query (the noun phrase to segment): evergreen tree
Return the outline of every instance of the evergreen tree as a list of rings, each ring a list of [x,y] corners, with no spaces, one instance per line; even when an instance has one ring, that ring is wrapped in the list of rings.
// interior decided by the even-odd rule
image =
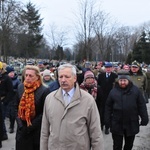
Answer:
[[[62,48],[59,44],[56,50],[56,54],[55,59],[60,60],[60,61],[64,58],[64,54],[63,47]]]
[[[23,45],[24,56],[27,58],[31,57],[36,56],[38,55],[38,51],[41,45],[41,43],[43,36],[41,33],[42,29],[41,24],[43,19],[40,18],[39,12],[31,2],[30,2],[26,5],[25,9],[22,9],[20,16],[17,21],[20,26],[22,26],[22,33],[20,34],[24,34],[24,38],[27,39],[26,44]],[[24,40],[22,39],[17,39],[20,40]]]
[[[127,64],[131,64],[132,62],[132,52],[129,52],[129,53],[125,62]]]
[[[145,32],[144,31],[141,35],[139,40],[134,45],[132,56],[132,60],[136,60],[140,62],[144,62],[148,64],[150,63],[150,58],[149,60],[150,56],[150,42],[147,37]]]
[[[135,43],[133,47],[132,60],[133,62],[133,60],[137,60],[138,62],[142,62],[142,52],[139,44],[137,43]]]
[[[142,57],[143,61],[144,62],[148,64],[150,63],[150,42],[149,37],[145,34],[147,33],[143,32],[141,40],[142,53]]]

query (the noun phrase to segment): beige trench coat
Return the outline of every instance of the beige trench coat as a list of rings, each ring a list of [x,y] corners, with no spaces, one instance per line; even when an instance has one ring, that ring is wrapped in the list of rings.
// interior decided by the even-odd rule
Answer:
[[[47,96],[45,103],[43,116],[42,123],[41,135],[40,144],[40,150],[90,150],[92,147],[92,150],[104,150],[104,148],[103,135],[101,130],[100,119],[97,107],[95,101],[91,95],[85,91],[81,90],[78,85],[76,85],[76,89],[74,95],[70,104],[65,108],[65,106],[62,95],[62,91],[60,87],[58,90],[51,93]]]

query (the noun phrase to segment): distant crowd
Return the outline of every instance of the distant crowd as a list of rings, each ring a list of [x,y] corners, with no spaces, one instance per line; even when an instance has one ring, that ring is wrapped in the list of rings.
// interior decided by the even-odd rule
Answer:
[[[32,64],[32,63],[16,70],[14,66],[0,62],[0,138],[0,149],[2,146],[2,141],[9,139],[7,132],[12,133],[16,132],[16,150],[61,150],[81,150],[83,149],[104,150],[103,135],[102,133],[107,134],[112,133],[113,145],[113,150],[121,150],[123,146],[123,138],[125,141],[124,150],[131,150],[134,142],[135,136],[139,131],[139,125],[148,125],[148,116],[146,104],[149,103],[150,93],[150,65],[142,64],[135,60],[130,64],[114,64],[111,62],[103,62],[101,61],[93,65],[91,62],[86,61],[79,64],[62,63],[55,66],[48,63],[41,62],[36,65]],[[6,127],[5,122],[5,117],[8,117],[10,121],[9,132]],[[17,132],[14,127],[16,121],[17,125]]]

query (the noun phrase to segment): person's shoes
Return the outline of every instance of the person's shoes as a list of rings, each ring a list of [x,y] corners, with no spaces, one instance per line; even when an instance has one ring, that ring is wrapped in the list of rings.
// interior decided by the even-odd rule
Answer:
[[[3,141],[8,139],[8,135],[6,134],[4,134],[2,138],[2,142]]]
[[[109,129],[105,129],[105,134],[109,134]]]
[[[14,129],[12,128],[11,127],[9,133],[14,133]]]

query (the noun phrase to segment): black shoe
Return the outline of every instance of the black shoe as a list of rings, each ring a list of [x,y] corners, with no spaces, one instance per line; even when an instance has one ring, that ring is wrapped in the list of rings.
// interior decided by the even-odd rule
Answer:
[[[105,129],[105,134],[109,134],[109,129]]]
[[[10,128],[9,134],[10,133],[14,133],[14,129]]]
[[[2,141],[9,139],[8,138],[7,134],[4,134],[2,138]]]

